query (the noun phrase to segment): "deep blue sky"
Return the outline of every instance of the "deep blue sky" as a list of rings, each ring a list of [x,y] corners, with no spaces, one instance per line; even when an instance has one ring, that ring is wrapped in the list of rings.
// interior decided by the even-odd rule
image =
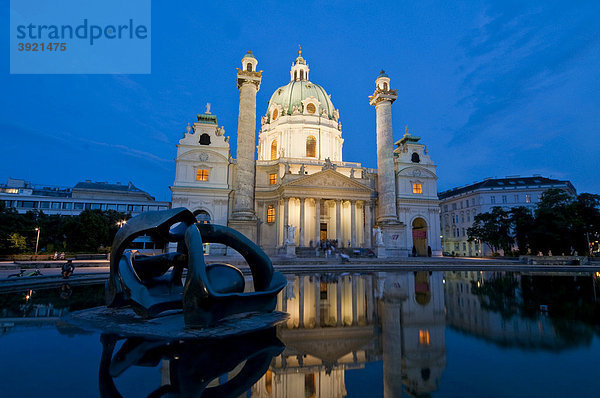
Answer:
[[[311,70],[311,80],[325,87],[339,111],[345,140],[343,158],[376,168],[375,112],[368,102],[378,71],[385,68],[400,96],[393,106],[394,139],[402,137],[405,125],[427,145],[438,168],[438,191],[494,176],[539,174],[572,181],[579,192],[600,193],[598,170],[600,163],[600,1],[563,1],[525,2],[521,1],[417,2],[277,2],[255,3],[152,1],[152,73],[148,75],[9,75],[8,39],[0,41],[2,72],[0,76],[0,136],[2,140],[0,183],[9,177],[23,178],[32,182],[70,186],[81,180],[132,182],[161,200],[169,200],[174,177],[176,145],[187,124],[211,102],[213,111],[231,139],[234,158],[237,124],[238,94],[234,76],[244,53],[250,48],[258,59],[264,76],[257,100],[257,128],[273,90],[289,82],[289,69],[300,43]],[[8,37],[8,1],[3,1],[1,18],[4,34]]]

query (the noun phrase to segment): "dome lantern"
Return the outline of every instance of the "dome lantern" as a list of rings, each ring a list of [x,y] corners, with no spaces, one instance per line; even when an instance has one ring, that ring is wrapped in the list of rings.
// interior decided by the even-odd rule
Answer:
[[[390,79],[383,69],[379,74],[376,79],[376,86],[378,90],[386,91],[390,90]]]
[[[309,81],[309,68],[305,60],[301,55],[302,51],[299,44],[298,56],[295,61],[291,68],[290,73],[290,81]]]
[[[254,55],[253,55],[252,51],[248,50],[246,54],[244,56],[241,61],[242,63],[242,71],[253,72],[255,72],[258,62]]]

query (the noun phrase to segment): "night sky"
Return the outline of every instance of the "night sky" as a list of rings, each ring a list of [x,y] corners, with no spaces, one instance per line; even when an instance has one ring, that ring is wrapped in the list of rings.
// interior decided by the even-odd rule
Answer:
[[[579,192],[599,193],[600,142],[600,1],[561,1],[489,1],[347,2],[208,2],[152,1],[152,73],[148,75],[9,75],[9,40],[0,40],[3,71],[0,78],[0,134],[2,141],[0,184],[10,177],[27,179],[33,183],[71,186],[82,180],[131,182],[163,201],[172,199],[168,186],[174,182],[176,144],[197,113],[203,113],[207,102],[230,138],[234,158],[239,94],[234,77],[242,56],[251,48],[257,58],[264,77],[257,98],[257,133],[271,93],[289,82],[289,71],[300,43],[310,68],[310,80],[323,86],[340,112],[344,142],[343,159],[376,168],[375,111],[368,99],[379,71],[384,68],[399,96],[393,107],[394,140],[400,139],[407,124],[412,134],[421,136],[438,168],[438,192],[485,178],[536,174],[571,181]],[[4,34],[8,37],[9,3],[4,0],[1,15]]]

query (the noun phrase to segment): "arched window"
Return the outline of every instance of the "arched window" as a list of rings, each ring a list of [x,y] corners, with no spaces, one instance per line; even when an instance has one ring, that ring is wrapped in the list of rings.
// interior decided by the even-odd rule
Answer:
[[[420,162],[420,158],[418,153],[414,152],[413,153],[411,157],[411,161],[415,163],[419,163]]]
[[[316,141],[315,137],[311,136],[309,136],[306,141],[306,156],[309,157],[316,157]]]
[[[385,82],[383,84],[383,88],[386,92],[388,89],[388,84],[389,83]]]
[[[253,72],[252,71],[252,63],[247,63],[247,71]]]
[[[304,74],[303,70],[300,70],[300,80],[303,80],[304,78]]]
[[[294,71],[294,80],[297,80],[297,71]]]
[[[211,220],[211,218],[208,212],[204,210],[198,210],[194,212],[194,214],[198,223],[203,224],[210,224]]]
[[[200,136],[199,143],[202,145],[210,145],[211,142],[210,137],[208,134],[205,133]]]
[[[275,140],[274,139],[271,145],[271,160],[276,160],[277,158],[277,141]]]

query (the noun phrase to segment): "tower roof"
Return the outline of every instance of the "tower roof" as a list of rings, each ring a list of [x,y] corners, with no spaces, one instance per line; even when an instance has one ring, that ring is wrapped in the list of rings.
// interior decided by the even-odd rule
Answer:
[[[248,50],[246,54],[245,54],[243,58],[249,58],[256,59],[251,50]]]

